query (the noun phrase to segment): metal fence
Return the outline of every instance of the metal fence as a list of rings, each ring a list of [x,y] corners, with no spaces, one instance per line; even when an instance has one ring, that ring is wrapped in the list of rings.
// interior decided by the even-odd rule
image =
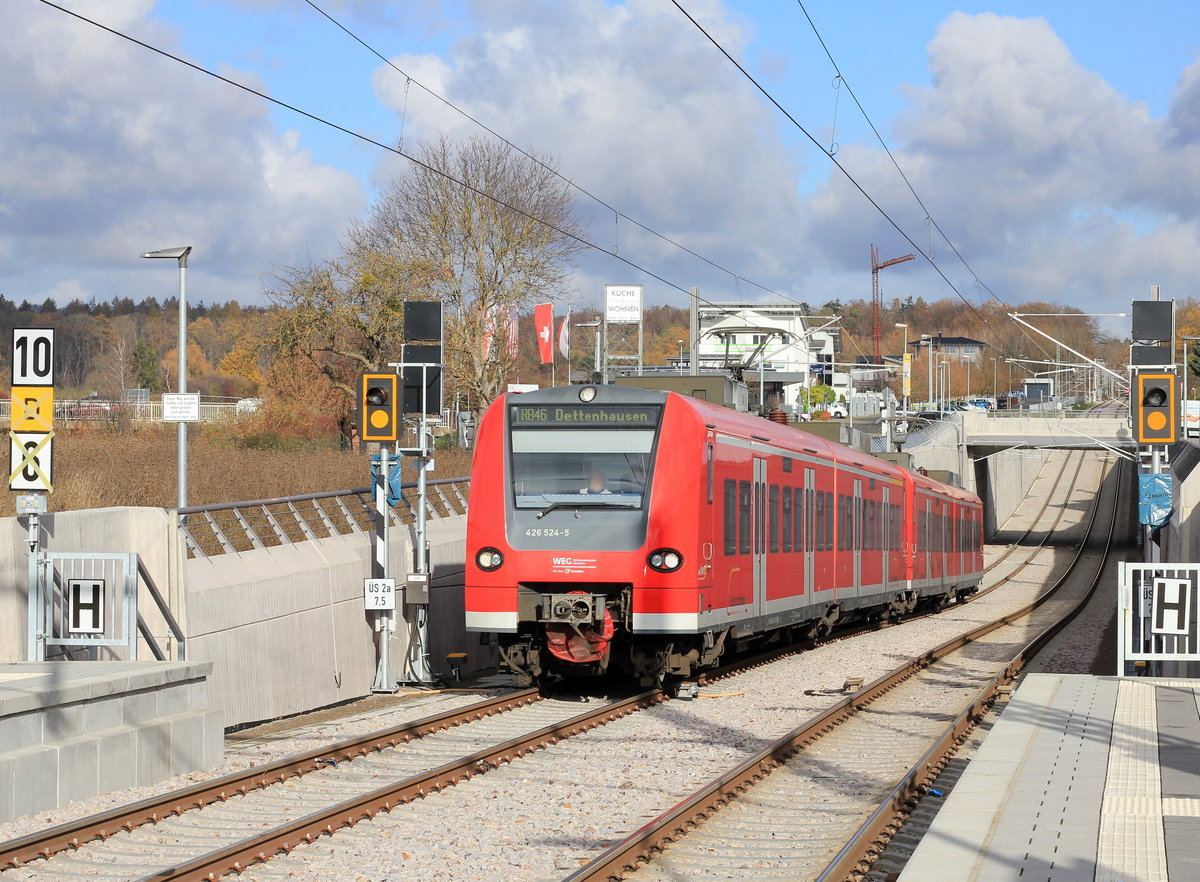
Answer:
[[[1197,602],[1200,591],[1200,564],[1167,562],[1157,563],[1122,562],[1119,570],[1117,592],[1118,651],[1117,675],[1135,674],[1135,662],[1200,662],[1200,631]]]
[[[112,422],[123,420],[143,422],[162,422],[162,401],[142,403],[119,402],[93,399],[57,400],[54,405],[54,419],[56,423],[87,422]],[[239,415],[237,402],[200,404],[200,421],[206,422],[235,417]],[[0,399],[0,425],[11,425],[11,398]]]
[[[205,557],[297,543],[332,536],[374,531],[372,487],[348,490],[190,507],[180,509],[182,533],[189,557]],[[469,477],[428,480],[428,516],[432,520],[465,514],[469,497]],[[416,519],[416,483],[401,484],[400,502],[391,509],[391,524],[410,524]]]

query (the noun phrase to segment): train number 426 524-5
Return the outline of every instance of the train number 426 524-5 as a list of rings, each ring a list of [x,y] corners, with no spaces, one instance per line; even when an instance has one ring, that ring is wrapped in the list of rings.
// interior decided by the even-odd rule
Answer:
[[[524,535],[531,537],[570,537],[570,528],[527,528]]]

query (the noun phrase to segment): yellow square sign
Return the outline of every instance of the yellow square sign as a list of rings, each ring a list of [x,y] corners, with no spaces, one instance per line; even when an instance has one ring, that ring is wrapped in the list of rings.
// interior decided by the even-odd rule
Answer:
[[[54,389],[50,386],[13,386],[11,402],[11,430],[17,432],[50,432],[53,428],[54,398]]]

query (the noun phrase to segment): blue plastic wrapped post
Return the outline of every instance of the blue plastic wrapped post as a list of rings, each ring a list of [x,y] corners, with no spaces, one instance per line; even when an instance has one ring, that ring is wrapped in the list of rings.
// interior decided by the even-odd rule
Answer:
[[[391,507],[400,504],[402,497],[401,487],[402,483],[402,469],[403,457],[397,455],[389,458],[389,467],[387,501]],[[371,462],[371,480],[373,485],[379,473],[380,454],[372,454],[370,458]]]
[[[1138,497],[1139,522],[1154,528],[1159,528],[1169,522],[1173,509],[1172,475],[1165,473],[1140,475],[1138,483],[1139,488]]]

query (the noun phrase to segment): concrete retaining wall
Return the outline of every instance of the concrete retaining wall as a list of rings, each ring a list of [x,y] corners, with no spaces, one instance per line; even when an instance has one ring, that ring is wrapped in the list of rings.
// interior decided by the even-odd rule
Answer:
[[[975,464],[973,471],[975,490],[985,502],[985,535],[991,536],[1013,513],[1027,494],[1030,487],[1044,465],[1050,451],[1032,450],[1019,453],[1015,451],[999,453]]]
[[[215,703],[225,710],[227,726],[298,713],[367,694],[374,680],[377,636],[363,604],[363,580],[370,571],[371,536],[356,534],[187,561],[185,601],[190,658],[213,661],[211,687]],[[429,523],[431,579],[429,662],[434,673],[449,673],[446,652],[468,652],[465,674],[494,663],[494,659],[463,626],[462,586],[464,566],[465,518],[459,516]],[[393,528],[389,551],[392,570],[400,583],[411,561],[411,540],[404,528]],[[411,623],[401,622],[391,648],[395,674],[402,677],[412,641]]]
[[[372,536],[356,534],[186,561],[180,616],[187,639],[188,659],[212,662],[211,698],[224,711],[226,726],[292,714],[367,694],[375,678],[375,633],[362,603],[362,582],[370,571]],[[43,518],[42,548],[53,551],[138,551],[163,595],[169,592],[174,537],[171,512],[152,508],[116,508],[52,514]],[[456,516],[429,522],[431,581],[428,655],[433,673],[448,674],[447,652],[465,652],[469,655],[461,670],[466,674],[495,664],[494,648],[483,646],[463,628],[464,516]],[[22,662],[27,658],[27,554],[25,519],[0,518],[0,663]],[[400,582],[412,563],[410,528],[393,528],[390,553],[393,570]],[[411,640],[410,627],[403,622],[391,648],[397,676],[401,676]],[[164,649],[166,630],[145,591],[138,606]],[[100,658],[120,658],[120,653],[101,648],[92,651]],[[140,658],[152,657],[143,645]]]
[[[205,680],[210,664],[167,662],[77,662],[30,663],[0,666],[0,822],[66,805],[70,802],[129,787],[150,785],[175,775],[216,766],[222,761],[224,730],[221,711],[211,706]]]

